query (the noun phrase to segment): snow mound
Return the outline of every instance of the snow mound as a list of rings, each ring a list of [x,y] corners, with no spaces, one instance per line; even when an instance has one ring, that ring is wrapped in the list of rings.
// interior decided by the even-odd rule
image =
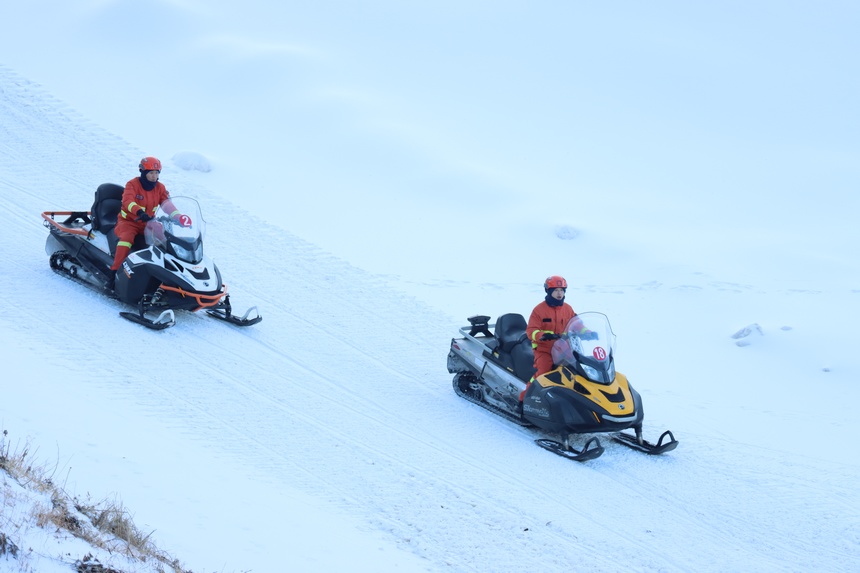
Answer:
[[[560,226],[556,227],[555,232],[556,236],[560,239],[565,240],[572,240],[578,237],[579,231],[571,226],[565,225]]]
[[[736,345],[741,347],[748,346],[752,343],[752,338],[764,336],[763,330],[756,322],[741,329],[732,335],[732,338],[736,340]]]
[[[179,152],[172,157],[173,162],[180,168],[187,171],[197,170],[208,174],[212,169],[211,164],[207,158],[200,154],[195,152]]]

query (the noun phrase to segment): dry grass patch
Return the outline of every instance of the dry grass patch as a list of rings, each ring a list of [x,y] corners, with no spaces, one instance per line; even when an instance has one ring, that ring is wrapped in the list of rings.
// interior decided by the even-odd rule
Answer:
[[[55,535],[64,532],[84,541],[95,549],[100,549],[111,555],[121,555],[138,562],[147,564],[158,573],[193,573],[182,568],[178,561],[157,548],[151,540],[152,532],[144,533],[134,525],[131,515],[118,500],[103,500],[99,502],[83,501],[67,493],[53,481],[56,465],[50,472],[47,465],[37,465],[32,462],[34,456],[28,443],[13,450],[8,440],[8,432],[4,430],[0,439],[0,470],[25,489],[50,496],[50,505],[38,502],[32,507],[30,516],[39,528],[52,529]],[[23,551],[10,538],[12,534],[9,528],[15,524],[3,519],[0,523],[0,556],[19,557]],[[72,563],[78,573],[124,573],[104,566],[90,552]],[[1,508],[16,503],[15,495],[8,492],[3,493]]]

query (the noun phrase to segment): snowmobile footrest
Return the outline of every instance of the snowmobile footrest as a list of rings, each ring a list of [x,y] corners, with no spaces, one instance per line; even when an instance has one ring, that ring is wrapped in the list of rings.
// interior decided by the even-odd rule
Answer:
[[[582,449],[578,450],[572,447],[565,447],[562,443],[548,439],[539,439],[534,441],[539,446],[567,459],[582,462],[594,459],[602,455],[604,450],[597,437],[593,437],[588,439]]]

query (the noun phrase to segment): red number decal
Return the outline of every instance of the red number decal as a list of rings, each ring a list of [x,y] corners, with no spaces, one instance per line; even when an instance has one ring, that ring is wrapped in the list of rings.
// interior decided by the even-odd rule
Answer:
[[[597,346],[593,351],[593,357],[598,360],[602,361],[606,359],[606,354],[605,350],[601,347]]]

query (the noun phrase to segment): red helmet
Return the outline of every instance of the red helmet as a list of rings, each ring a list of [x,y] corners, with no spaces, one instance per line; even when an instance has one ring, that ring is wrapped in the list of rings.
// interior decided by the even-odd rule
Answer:
[[[147,156],[140,161],[139,168],[140,171],[143,172],[154,170],[161,171],[162,167],[161,162],[156,158],[151,156]]]
[[[568,285],[566,280],[562,276],[554,275],[547,278],[544,283],[544,287],[545,291],[553,290],[557,288],[561,288],[566,289]]]

